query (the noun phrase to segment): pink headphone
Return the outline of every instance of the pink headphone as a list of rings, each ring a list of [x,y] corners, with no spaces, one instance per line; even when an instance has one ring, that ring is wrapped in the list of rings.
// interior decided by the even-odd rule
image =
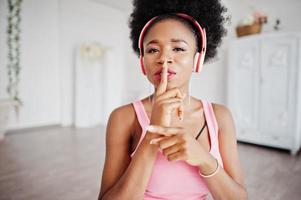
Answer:
[[[199,31],[201,35],[201,40],[200,42],[202,47],[201,48],[199,52],[197,52],[194,58],[194,64],[193,71],[197,73],[199,73],[201,70],[203,66],[206,50],[206,35],[205,28],[202,28],[198,22],[192,17],[186,14],[182,13],[175,13],[176,15],[192,22]],[[146,73],[143,61],[143,41],[146,31],[152,23],[158,16],[154,17],[146,23],[141,32],[139,37],[138,46],[140,53],[140,63],[143,74],[146,75]]]

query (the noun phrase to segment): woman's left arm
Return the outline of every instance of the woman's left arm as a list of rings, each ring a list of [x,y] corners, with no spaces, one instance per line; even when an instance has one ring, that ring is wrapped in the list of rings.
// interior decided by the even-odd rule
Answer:
[[[242,170],[240,165],[237,147],[236,134],[234,122],[231,113],[225,106],[214,104],[213,107],[219,129],[218,136],[219,144],[219,148],[223,163],[223,168],[220,168],[218,173],[211,177],[204,179],[212,195],[215,200],[238,200],[242,199],[244,200],[248,198],[243,176]],[[216,168],[216,162],[214,158],[210,155],[212,159],[207,159],[207,163],[204,163],[202,167],[200,168],[204,170],[199,172],[206,174]]]

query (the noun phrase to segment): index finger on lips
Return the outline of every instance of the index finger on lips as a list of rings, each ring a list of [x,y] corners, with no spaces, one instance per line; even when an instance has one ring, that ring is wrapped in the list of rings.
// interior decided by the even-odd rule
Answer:
[[[161,80],[159,84],[157,89],[156,96],[158,96],[164,93],[165,91],[166,93],[167,85],[168,80],[167,82],[168,69],[167,62],[164,62],[163,67],[161,74]]]

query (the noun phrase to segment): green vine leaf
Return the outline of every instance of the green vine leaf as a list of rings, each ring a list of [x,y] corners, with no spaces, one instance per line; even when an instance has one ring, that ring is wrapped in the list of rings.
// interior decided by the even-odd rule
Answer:
[[[15,100],[20,104],[22,105],[22,101],[19,96],[19,92],[20,70],[21,69],[20,64],[20,35],[21,31],[20,26],[21,18],[20,14],[21,10],[21,6],[22,0],[7,0],[8,4],[8,11],[7,23],[8,21],[7,27],[7,31],[8,61],[7,67],[8,81],[8,85],[6,89],[6,90],[9,95],[11,99]]]

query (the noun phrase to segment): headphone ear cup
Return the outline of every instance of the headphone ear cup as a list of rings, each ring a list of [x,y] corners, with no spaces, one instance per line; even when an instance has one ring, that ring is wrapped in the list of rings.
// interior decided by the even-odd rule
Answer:
[[[192,70],[193,72],[197,72],[197,71],[198,65],[197,67],[198,64],[199,54],[200,56],[199,52],[197,52],[194,57],[193,69]]]
[[[200,53],[199,57],[200,55],[199,67],[198,72],[201,72],[203,68],[205,56],[205,55],[202,51],[202,53]]]
[[[140,63],[141,69],[143,74],[146,75],[146,73],[143,60],[144,59],[142,55],[140,55]]]
[[[203,67],[205,55],[206,54],[197,52],[195,55],[194,60],[194,67],[193,72],[200,73]]]

